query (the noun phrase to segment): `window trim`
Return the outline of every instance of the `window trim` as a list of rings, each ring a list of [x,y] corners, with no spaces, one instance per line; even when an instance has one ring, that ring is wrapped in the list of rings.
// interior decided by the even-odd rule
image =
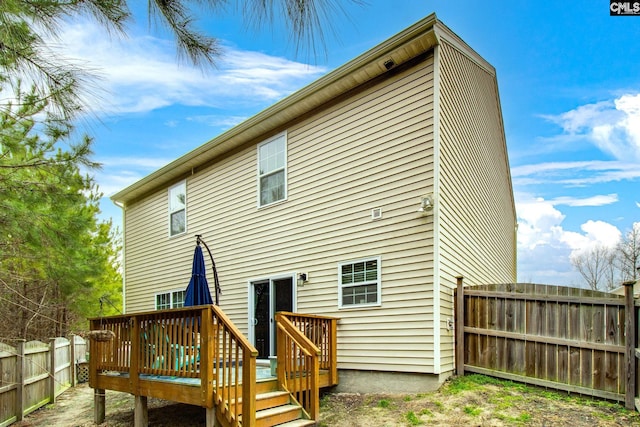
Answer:
[[[256,199],[257,207],[261,208],[274,205],[286,201],[288,197],[288,187],[287,183],[288,179],[288,136],[286,130],[273,136],[263,141],[257,145],[256,152],[256,162],[257,192]],[[284,175],[284,192],[283,198],[266,204],[261,204],[261,179],[263,175],[260,174],[260,148],[280,138],[284,138],[284,164],[282,168]],[[278,170],[268,172],[271,174]]]
[[[381,256],[376,256],[368,257],[340,262],[339,261],[337,270],[338,272],[338,307],[340,310],[347,309],[356,309],[376,307],[380,307],[382,304],[382,285]],[[374,261],[374,259],[377,263],[377,288],[376,290],[378,298],[376,303],[353,304],[343,305],[343,289],[346,288],[371,284],[371,281],[365,281],[352,284],[343,285],[342,280],[342,267],[345,265],[353,264],[361,262]]]
[[[182,235],[187,233],[187,223],[188,225],[187,216],[187,185],[186,180],[182,180],[168,188],[167,198],[168,202],[168,236],[171,238]],[[184,230],[183,232],[172,234],[171,222],[172,218],[172,214],[180,210],[171,211],[171,196],[172,190],[180,186],[184,186],[184,194],[185,198],[184,215],[185,219]]]
[[[169,291],[158,292],[154,294],[154,304],[155,310],[163,310],[167,309],[180,308],[184,306],[184,300],[186,296],[186,289],[174,289]],[[170,295],[169,296],[169,308],[164,308],[158,309],[158,296],[166,294]],[[179,308],[175,306],[174,298],[174,294],[179,292],[183,292],[183,299],[182,304]]]

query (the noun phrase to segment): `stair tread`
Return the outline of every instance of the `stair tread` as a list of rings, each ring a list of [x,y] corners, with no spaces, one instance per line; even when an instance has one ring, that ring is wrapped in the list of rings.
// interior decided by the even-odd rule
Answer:
[[[280,397],[285,395],[289,396],[289,393],[285,391],[272,391],[270,392],[260,393],[256,395],[256,400],[265,400],[273,398]],[[238,399],[238,403],[242,403],[242,397],[241,397],[239,398]],[[230,401],[231,403],[235,403],[236,399],[231,399]]]
[[[273,427],[307,427],[314,426],[315,422],[312,420],[300,419],[296,419],[298,420],[290,421]]]
[[[285,391],[272,391],[270,392],[260,393],[256,395],[256,399],[267,399],[275,397],[279,397],[285,395],[289,395],[289,393]]]
[[[256,418],[265,418],[271,416],[289,412],[291,411],[300,410],[300,406],[292,404],[288,404],[280,406],[274,407],[261,410],[256,412]]]

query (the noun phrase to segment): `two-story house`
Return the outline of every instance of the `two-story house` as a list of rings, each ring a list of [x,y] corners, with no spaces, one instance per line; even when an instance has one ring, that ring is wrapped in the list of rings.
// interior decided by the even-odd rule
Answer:
[[[432,14],[403,31],[268,108],[114,195],[112,199],[124,208],[124,302],[127,313],[180,306],[189,280],[196,233],[202,235],[214,254],[222,289],[220,306],[252,343],[263,360],[275,354],[274,313],[281,310],[338,317],[337,353],[341,391],[414,391],[434,388],[454,371],[453,294],[457,276],[464,276],[466,285],[516,281],[516,215],[495,69]]]

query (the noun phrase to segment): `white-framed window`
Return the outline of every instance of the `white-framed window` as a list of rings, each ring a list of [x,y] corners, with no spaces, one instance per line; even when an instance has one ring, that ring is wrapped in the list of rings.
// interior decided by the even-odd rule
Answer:
[[[339,263],[338,267],[339,285],[339,308],[345,308],[369,306],[377,306],[381,305],[381,257],[375,257],[344,262]]]
[[[286,199],[287,195],[286,186],[286,133],[282,133],[258,145],[258,205],[259,207],[271,204]]]
[[[171,291],[163,293],[159,293],[155,295],[155,306],[156,310],[160,310],[174,308],[179,308],[184,307],[185,296],[186,294],[186,290],[179,290],[175,291]]]
[[[186,231],[186,181],[183,181],[171,187],[170,186],[168,195],[169,199],[169,235],[173,236],[185,233]]]

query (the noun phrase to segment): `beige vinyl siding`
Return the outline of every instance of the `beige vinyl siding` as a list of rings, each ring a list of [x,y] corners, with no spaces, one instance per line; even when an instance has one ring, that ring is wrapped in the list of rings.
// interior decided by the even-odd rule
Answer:
[[[446,330],[446,320],[453,317],[453,289],[458,275],[462,275],[467,285],[514,281],[515,265],[514,235],[516,222],[502,120],[495,74],[446,41],[442,41],[439,48],[440,55],[439,82],[440,91],[439,139],[439,248],[441,331],[441,363],[443,372],[454,369],[454,332]]]
[[[166,189],[157,192],[141,203],[126,208],[126,255],[124,268],[126,284],[133,283],[135,286],[125,286],[125,298],[127,311],[154,310],[154,293],[179,289],[187,285],[190,277],[191,261],[193,253],[192,238],[187,242],[186,235],[191,236],[187,217],[187,234],[170,238],[168,227],[168,193]],[[188,263],[186,282],[184,272],[179,269],[165,268],[167,258],[172,259],[172,263]],[[154,228],[148,225],[155,224]]]
[[[409,69],[392,71],[388,77],[291,125],[287,130],[287,200],[262,208],[257,208],[257,152],[255,143],[246,146],[187,179],[187,234],[168,239],[166,190],[157,192],[126,209],[127,310],[131,312],[153,309],[153,294],[161,289],[175,289],[188,283],[196,234],[202,234],[214,253],[222,287],[221,306],[243,333],[247,333],[249,280],[287,273],[309,272],[309,283],[297,289],[297,312],[340,316],[338,332],[339,368],[433,373],[433,217],[417,214],[420,196],[433,191],[433,57],[428,57]],[[338,309],[338,262],[381,256],[382,290],[380,307]],[[382,207],[382,220],[372,220],[370,210]]]

